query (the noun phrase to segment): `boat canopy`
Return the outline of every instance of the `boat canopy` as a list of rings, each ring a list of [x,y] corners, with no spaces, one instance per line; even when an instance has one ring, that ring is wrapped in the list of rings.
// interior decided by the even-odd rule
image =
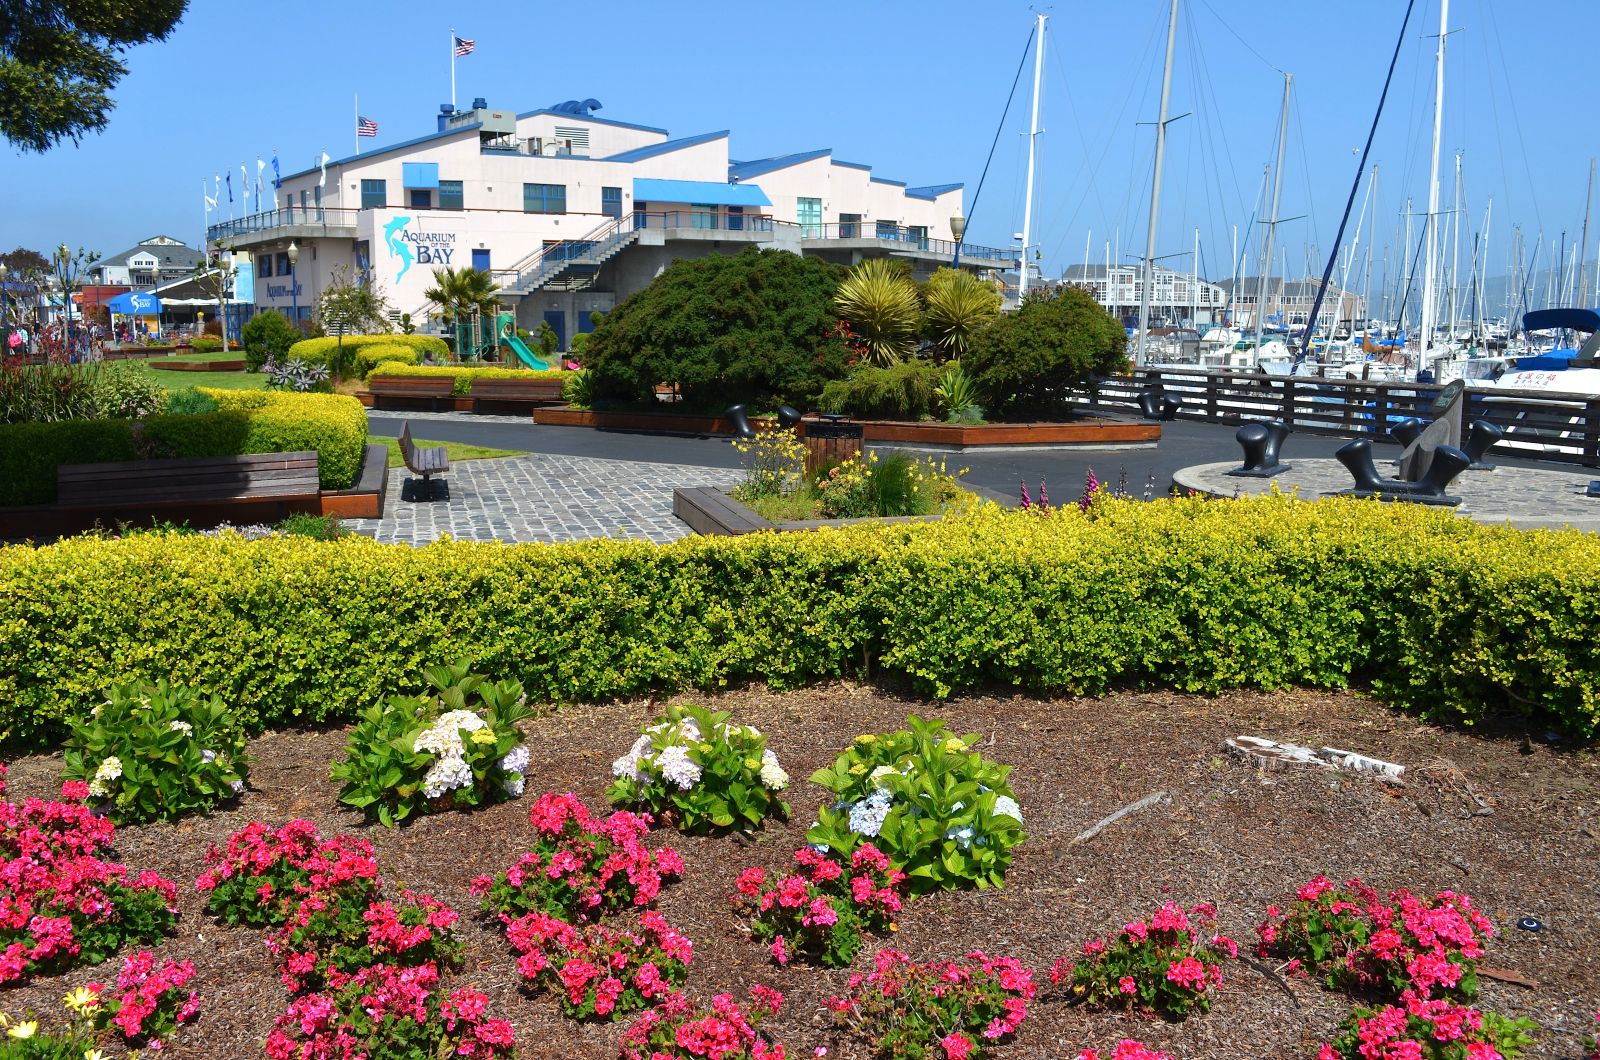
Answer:
[[[1552,308],[1524,313],[1523,326],[1526,331],[1538,331],[1562,329],[1577,331],[1587,334],[1600,333],[1600,310],[1579,308]]]

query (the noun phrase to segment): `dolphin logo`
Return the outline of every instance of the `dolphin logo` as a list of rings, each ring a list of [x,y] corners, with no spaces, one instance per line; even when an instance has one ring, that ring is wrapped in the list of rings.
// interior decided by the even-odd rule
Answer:
[[[385,237],[392,253],[401,259],[402,264],[394,282],[399,283],[412,264],[414,258],[409,248],[400,237],[401,230],[412,220],[411,216],[397,216],[385,226]]]

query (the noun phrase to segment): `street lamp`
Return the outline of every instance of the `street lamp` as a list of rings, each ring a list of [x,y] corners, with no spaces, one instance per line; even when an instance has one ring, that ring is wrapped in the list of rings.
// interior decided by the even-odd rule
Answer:
[[[56,254],[57,272],[63,298],[66,317],[64,334],[67,353],[69,362],[74,360],[73,351],[71,290],[71,254],[68,246],[63,242],[58,246]]]
[[[961,247],[968,220],[958,211],[955,215],[950,218],[950,227],[955,243],[955,251],[952,268],[959,268]]]
[[[297,329],[299,328],[298,305],[297,262],[299,255],[299,247],[291,240],[287,252],[291,267],[291,294],[293,318]]]

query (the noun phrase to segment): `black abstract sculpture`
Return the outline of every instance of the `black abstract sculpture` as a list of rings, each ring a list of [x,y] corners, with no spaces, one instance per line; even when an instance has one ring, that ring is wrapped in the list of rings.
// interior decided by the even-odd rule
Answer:
[[[1171,421],[1175,419],[1177,411],[1182,405],[1181,398],[1166,395],[1162,387],[1158,385],[1146,388],[1139,393],[1138,402],[1142,413],[1147,420]]]
[[[1280,449],[1293,428],[1279,419],[1274,419],[1268,421],[1247,423],[1241,426],[1235,436],[1243,450],[1243,465],[1226,473],[1231,476],[1242,477],[1271,477],[1290,469],[1289,465],[1280,464]]]
[[[800,411],[790,406],[784,405],[777,410],[777,421],[781,429],[793,429],[801,422],[803,415]]]
[[[1343,492],[1348,495],[1407,501],[1432,505],[1455,506],[1461,503],[1460,497],[1446,495],[1444,491],[1459,474],[1471,465],[1471,458],[1461,450],[1444,444],[1435,450],[1433,462],[1422,479],[1412,482],[1382,478],[1378,473],[1372,457],[1372,442],[1368,439],[1360,439],[1347,444],[1336,451],[1335,457],[1351,474],[1355,484],[1353,489]]]
[[[1394,423],[1389,429],[1389,434],[1404,447],[1408,447],[1418,439],[1426,428],[1427,423],[1419,418],[1413,417],[1407,417]]]
[[[731,422],[736,436],[745,440],[753,440],[756,436],[756,432],[749,420],[746,408],[743,404],[736,404],[726,409],[723,416]]]
[[[1469,426],[1467,441],[1464,449],[1471,460],[1470,470],[1494,470],[1494,465],[1483,462],[1483,458],[1488,452],[1504,435],[1504,429],[1484,419],[1476,419]]]

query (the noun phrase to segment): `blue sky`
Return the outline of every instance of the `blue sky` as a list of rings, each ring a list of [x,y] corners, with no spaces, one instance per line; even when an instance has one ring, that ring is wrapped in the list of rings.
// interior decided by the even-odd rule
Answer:
[[[1029,7],[1009,0],[844,0],[670,3],[616,0],[607,4],[485,3],[458,7],[455,28],[479,47],[458,65],[458,104],[484,95],[492,105],[527,110],[572,98],[599,98],[602,116],[665,127],[675,136],[731,128],[733,157],[745,159],[822,147],[912,185],[965,181],[973,242],[1005,246],[1020,229],[1030,67],[1025,70],[975,211],[971,203],[1032,23]],[[8,189],[0,245],[53,246],[62,241],[112,253],[156,232],[196,241],[202,223],[199,181],[277,151],[286,172],[309,165],[324,148],[338,157],[353,149],[353,94],[382,128],[379,145],[428,132],[449,92],[449,16],[441,5],[398,0],[381,8],[348,2],[249,4],[196,0],[169,41],[135,50],[107,132],[37,157],[0,149],[0,186]],[[1278,242],[1295,274],[1330,247],[1405,6],[1404,0],[1183,0],[1171,112],[1192,115],[1172,124],[1157,253],[1187,271],[1195,227],[1201,228],[1203,273],[1227,277],[1234,225],[1246,239],[1275,134],[1284,68],[1296,75],[1282,207]],[[1490,274],[1504,272],[1511,226],[1577,241],[1590,155],[1600,154],[1592,76],[1579,45],[1600,38],[1600,5],[1591,0],[1452,0],[1442,186],[1449,205],[1454,151],[1465,152],[1464,255],[1493,195]],[[1109,239],[1123,261],[1143,253],[1153,138],[1156,111],[1168,0],[1050,6],[1034,231],[1047,275],[1083,258],[1086,234],[1098,262]],[[1375,219],[1369,208],[1362,239],[1375,247],[1372,284],[1377,287],[1406,195],[1425,206],[1437,0],[1419,0],[1372,158],[1381,165]]]

